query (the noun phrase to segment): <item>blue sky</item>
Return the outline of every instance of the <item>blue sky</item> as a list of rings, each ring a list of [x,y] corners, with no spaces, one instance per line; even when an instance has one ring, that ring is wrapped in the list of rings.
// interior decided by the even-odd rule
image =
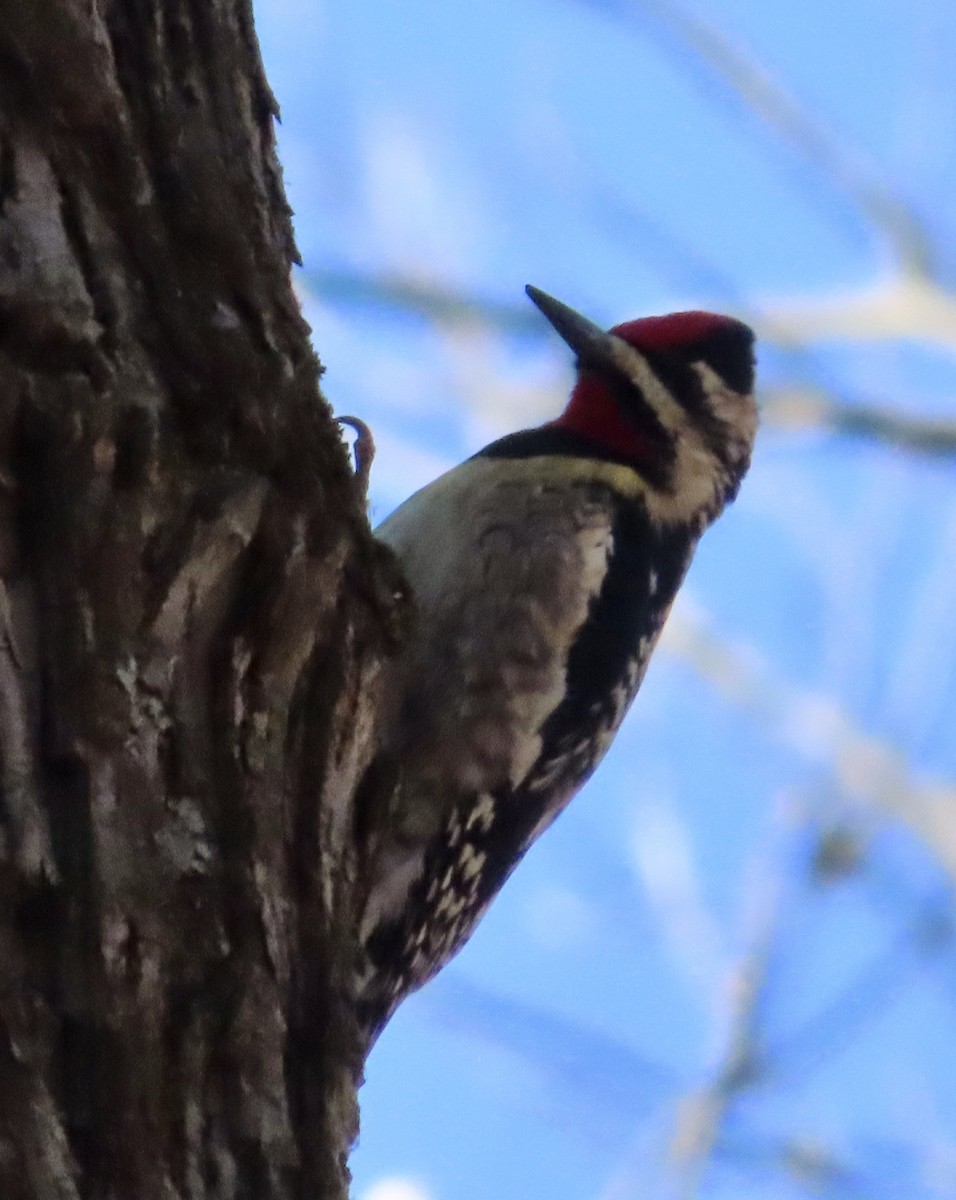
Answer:
[[[555,415],[571,380],[566,349],[523,311],[523,284],[533,282],[605,323],[681,307],[725,308],[753,321],[761,335],[759,369],[767,417],[741,499],[706,538],[632,714],[598,775],[522,865],[463,954],[395,1017],[368,1062],[361,1143],[353,1159],[356,1200],[471,1200],[545,1195],[553,1199],[948,1196],[956,1194],[956,963],[951,882],[956,868],[956,621],[956,482],[952,457],[915,455],[876,439],[835,434],[814,413],[880,407],[917,417],[953,417],[956,400],[956,301],[950,291],[956,181],[956,9],[934,0],[763,5],[750,0],[705,0],[679,7],[656,0],[491,0],[479,6],[424,0],[258,0],[255,13],[268,71],[284,114],[279,140],[305,268],[298,279],[335,408],[366,419],[379,443],[371,490],[373,518],[495,436]],[[470,320],[433,320],[410,304],[386,302],[386,285],[483,303]]]

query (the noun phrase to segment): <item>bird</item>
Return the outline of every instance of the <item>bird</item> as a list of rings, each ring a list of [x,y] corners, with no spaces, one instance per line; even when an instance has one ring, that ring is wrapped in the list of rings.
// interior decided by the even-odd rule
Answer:
[[[576,380],[563,412],[541,426],[502,436],[407,499],[374,533],[394,554],[414,599],[414,620],[404,643],[385,667],[373,758],[356,802],[364,848],[354,999],[361,1024],[373,1041],[402,1000],[436,974],[460,949],[527,850],[565,808],[605,755],[634,697],[700,537],[736,495],[750,463],[757,425],[753,331],[734,317],[695,310],[640,318],[604,329],[554,297],[529,285],[527,295],[576,356]]]

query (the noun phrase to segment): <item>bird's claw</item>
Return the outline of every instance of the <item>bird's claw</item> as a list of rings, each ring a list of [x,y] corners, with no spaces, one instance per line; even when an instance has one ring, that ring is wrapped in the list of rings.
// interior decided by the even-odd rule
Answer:
[[[373,436],[368,425],[359,418],[350,415],[337,417],[338,422],[343,425],[347,425],[355,431],[356,437],[353,447],[355,477],[364,499],[367,496],[370,472],[375,455],[375,445]]]

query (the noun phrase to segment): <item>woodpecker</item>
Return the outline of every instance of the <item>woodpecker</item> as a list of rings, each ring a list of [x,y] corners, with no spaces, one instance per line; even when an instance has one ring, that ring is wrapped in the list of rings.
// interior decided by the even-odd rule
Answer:
[[[752,330],[733,318],[697,311],[643,318],[604,330],[558,300],[529,285],[526,293],[577,356],[577,380],[563,414],[540,427],[504,436],[415,494],[378,528],[375,535],[394,550],[414,595],[417,617],[408,641],[387,670],[382,720],[368,787],[379,797],[374,832],[369,834],[356,1000],[363,1024],[374,1038],[402,999],[433,976],[461,947],[522,856],[586,781],[607,750],[634,696],[700,536],[734,497],[748,468],[757,424]]]

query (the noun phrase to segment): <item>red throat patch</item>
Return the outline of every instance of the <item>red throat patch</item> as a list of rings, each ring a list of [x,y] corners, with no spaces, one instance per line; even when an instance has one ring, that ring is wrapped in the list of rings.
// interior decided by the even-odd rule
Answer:
[[[553,426],[568,430],[599,444],[618,458],[623,458],[638,465],[655,463],[660,455],[652,441],[624,418],[606,382],[597,374],[584,370],[580,375],[573,389],[568,405],[560,417],[549,423]]]

